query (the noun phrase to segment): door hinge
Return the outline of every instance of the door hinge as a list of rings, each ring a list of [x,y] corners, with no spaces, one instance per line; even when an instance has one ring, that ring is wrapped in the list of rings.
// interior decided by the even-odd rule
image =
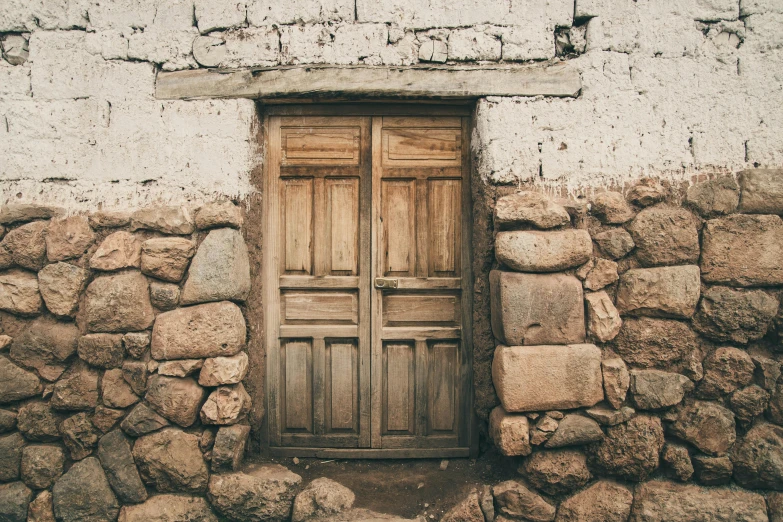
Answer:
[[[375,287],[379,289],[394,289],[398,288],[398,280],[391,278],[375,278]]]

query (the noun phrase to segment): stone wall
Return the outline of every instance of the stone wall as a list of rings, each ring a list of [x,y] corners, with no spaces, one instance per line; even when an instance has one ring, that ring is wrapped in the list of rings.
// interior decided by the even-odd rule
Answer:
[[[348,65],[485,64],[567,60],[581,73],[583,89],[576,99],[508,97],[479,99],[473,145],[480,178],[505,185],[531,182],[574,193],[597,186],[621,185],[642,175],[687,179],[694,172],[732,172],[751,167],[775,167],[783,164],[783,72],[783,9],[777,0],[686,0],[668,3],[583,0],[422,2],[411,0],[301,0],[277,3],[266,0],[119,0],[108,3],[95,0],[6,0],[0,6],[0,38],[3,49],[0,76],[0,202],[39,202],[90,211],[98,206],[136,208],[155,202],[200,204],[217,196],[244,197],[254,191],[249,172],[263,160],[257,145],[255,105],[251,100],[158,101],[154,95],[156,76],[162,71],[195,68],[323,64]]]
[[[492,364],[493,381],[500,403],[490,414],[490,434],[499,450],[508,457],[522,457],[519,470],[525,481],[496,485],[493,497],[502,514],[514,515],[514,497],[544,513],[542,520],[557,520],[664,520],[767,520],[766,494],[772,521],[783,515],[778,492],[783,490],[783,381],[779,381],[783,343],[783,197],[782,170],[744,170],[739,177],[720,176],[689,186],[686,191],[647,177],[624,193],[603,191],[587,202],[554,201],[536,192],[520,192],[498,198],[494,212],[496,269],[490,273],[492,327],[497,344]],[[759,492],[750,493],[718,487],[730,484]]]

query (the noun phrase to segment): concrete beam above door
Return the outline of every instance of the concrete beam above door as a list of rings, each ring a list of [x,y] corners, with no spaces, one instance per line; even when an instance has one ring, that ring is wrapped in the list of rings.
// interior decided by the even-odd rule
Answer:
[[[316,97],[437,98],[474,98],[488,96],[533,96],[576,97],[581,89],[581,78],[575,67],[565,63],[541,65],[515,66],[496,65],[478,66],[443,66],[389,67],[365,66],[291,66],[257,69],[233,70],[207,69],[159,73],[156,82],[156,99],[247,98],[259,99]]]

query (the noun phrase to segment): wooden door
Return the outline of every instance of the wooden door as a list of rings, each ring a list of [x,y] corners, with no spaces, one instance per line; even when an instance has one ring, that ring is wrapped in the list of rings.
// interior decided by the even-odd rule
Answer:
[[[266,183],[265,303],[267,344],[269,441],[273,454],[351,457],[439,457],[468,455],[470,439],[469,289],[469,266],[465,230],[469,222],[466,131],[467,117],[270,116],[268,120],[268,167]]]

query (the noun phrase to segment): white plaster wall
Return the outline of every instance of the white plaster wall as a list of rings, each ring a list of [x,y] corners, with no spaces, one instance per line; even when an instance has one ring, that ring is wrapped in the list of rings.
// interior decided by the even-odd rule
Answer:
[[[0,38],[20,34],[29,39],[29,58],[19,66],[0,59],[0,200],[4,201],[38,201],[79,208],[136,206],[156,201],[203,201],[219,194],[242,197],[253,191],[248,173],[263,160],[255,139],[255,104],[247,100],[155,101],[154,80],[159,71],[204,67],[238,67],[317,63],[387,65],[409,65],[425,60],[486,63],[568,59],[582,72],[583,90],[577,99],[491,98],[479,101],[473,141],[479,173],[488,182],[517,184],[529,181],[575,191],[649,174],[684,179],[694,173],[739,170],[747,166],[783,166],[783,0],[355,0],[111,0],[3,0],[0,4]],[[554,32],[572,27],[573,41],[586,34],[586,51],[579,56],[556,57]]]

